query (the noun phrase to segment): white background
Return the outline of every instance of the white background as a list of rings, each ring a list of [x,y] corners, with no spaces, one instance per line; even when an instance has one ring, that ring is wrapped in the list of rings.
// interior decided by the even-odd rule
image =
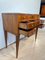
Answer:
[[[4,47],[5,47],[5,41],[4,37],[3,24],[1,13],[5,12],[14,13],[24,13],[35,14],[39,14],[40,6],[41,0],[0,0],[0,49]],[[12,43],[16,40],[15,36],[9,33],[8,34],[8,44]]]

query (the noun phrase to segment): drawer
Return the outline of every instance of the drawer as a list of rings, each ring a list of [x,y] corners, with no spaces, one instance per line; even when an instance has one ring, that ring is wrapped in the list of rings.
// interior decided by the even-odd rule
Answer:
[[[35,26],[35,23],[29,23],[31,22],[27,23],[21,23],[19,24],[19,28],[27,29],[31,29],[32,28]]]
[[[27,32],[28,31],[19,30],[20,34],[22,34],[26,36],[30,36],[34,34],[35,33],[35,29],[32,30]]]
[[[28,22],[22,23],[19,24],[19,28],[28,29],[34,28],[35,27],[39,25],[40,23],[40,21],[30,22],[29,20]]]

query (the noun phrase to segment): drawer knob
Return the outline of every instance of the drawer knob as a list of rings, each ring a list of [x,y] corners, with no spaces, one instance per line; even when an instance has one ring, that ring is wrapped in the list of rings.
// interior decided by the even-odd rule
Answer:
[[[32,27],[34,26],[33,24]]]

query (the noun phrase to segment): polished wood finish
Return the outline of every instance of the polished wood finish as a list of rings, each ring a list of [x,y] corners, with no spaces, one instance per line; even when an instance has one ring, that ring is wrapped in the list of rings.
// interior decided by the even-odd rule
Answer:
[[[27,35],[25,36],[30,36],[30,33],[32,32],[28,31],[28,32],[21,30],[19,30],[19,27],[21,27],[20,22],[24,21],[27,20],[25,21],[33,20],[37,20],[38,21],[40,17],[38,14],[27,14],[15,13],[2,13],[3,23],[4,28],[5,40],[6,48],[7,46],[7,32],[9,32],[15,35],[16,35],[16,59],[18,56],[18,54],[19,42],[20,31],[23,31],[20,33],[24,33],[25,32],[24,36],[26,33]],[[33,28],[33,25],[30,24],[31,25],[28,24],[23,26],[25,26],[25,29],[27,25],[28,27],[29,28],[31,29],[32,28]],[[37,35],[37,30],[36,32],[36,37]],[[38,26],[38,23],[34,24],[36,25],[37,24]],[[34,28],[34,30],[35,30],[35,29]],[[31,27],[31,28],[30,28],[30,27]]]
[[[40,11],[40,15],[41,17],[45,17],[45,2],[42,0],[41,2]]]
[[[45,18],[45,5],[42,5],[41,12],[41,16],[44,16]]]
[[[6,14],[2,14],[4,24],[4,28],[6,31],[17,35],[18,33],[18,25],[17,16],[14,14],[9,14],[11,13],[8,14],[4,13]]]
[[[20,34],[26,35],[25,36],[30,36],[31,33],[35,33],[35,29],[33,29],[35,27],[39,25],[39,21],[36,20],[30,20],[28,22],[27,21],[24,22],[24,21],[20,23],[19,23],[19,27],[20,27]],[[23,30],[21,30],[22,28]],[[32,32],[31,31],[32,31]],[[30,32],[31,32],[31,33]]]

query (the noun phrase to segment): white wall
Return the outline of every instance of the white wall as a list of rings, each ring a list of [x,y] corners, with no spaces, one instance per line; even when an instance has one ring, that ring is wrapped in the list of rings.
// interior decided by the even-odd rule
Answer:
[[[6,46],[5,45],[4,41],[5,43],[4,39],[5,41],[4,37],[3,24],[1,16],[1,13],[6,12],[10,12],[19,13],[17,12],[21,13],[25,13],[34,14],[39,14],[40,6],[40,4],[41,0],[0,0],[0,49]],[[9,32],[8,34],[8,44],[9,44],[15,41],[16,40],[14,35],[11,35]]]
[[[38,15],[40,6],[40,0],[0,0],[0,12],[8,12],[6,11],[11,12],[20,12],[23,13],[21,12],[25,13],[23,12],[28,13],[37,13]]]

